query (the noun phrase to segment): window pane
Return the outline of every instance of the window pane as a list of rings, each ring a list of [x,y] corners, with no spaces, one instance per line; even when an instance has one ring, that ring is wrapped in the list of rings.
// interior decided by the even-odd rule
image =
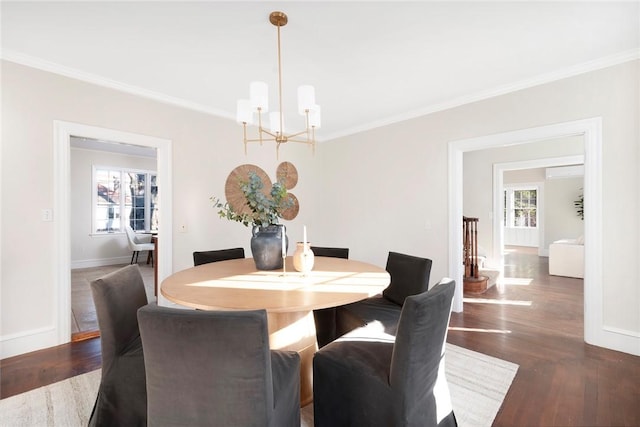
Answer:
[[[150,177],[150,222],[150,229],[153,231],[157,231],[158,229],[159,210],[158,199],[157,176],[153,174]]]
[[[96,223],[95,227],[96,231],[109,232],[118,231],[119,227],[118,220],[120,214],[119,205],[119,201],[121,185],[120,171],[98,170],[96,172],[97,197],[96,216]]]
[[[126,180],[127,180],[128,188],[127,196],[125,199],[125,208],[128,215],[129,223],[133,230],[144,230],[144,212],[145,208],[144,204],[145,194],[145,182],[146,174],[142,173],[136,173],[128,172]]]
[[[94,208],[94,232],[123,232],[125,223],[129,225],[135,230],[152,230],[157,231],[159,220],[159,212],[157,178],[156,174],[145,171],[128,171],[117,168],[95,168],[96,204]]]
[[[505,192],[505,206],[509,206],[506,210],[506,216],[510,211],[513,219],[508,221],[509,225],[515,227],[523,227],[532,228],[537,227],[537,189],[522,189],[520,190],[510,190]]]

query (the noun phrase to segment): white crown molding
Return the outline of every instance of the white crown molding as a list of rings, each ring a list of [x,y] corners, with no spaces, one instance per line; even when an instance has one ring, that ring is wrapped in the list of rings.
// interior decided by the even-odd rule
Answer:
[[[636,48],[548,73],[539,76],[453,99],[449,101],[429,106],[328,134],[322,135],[317,135],[317,142],[324,142],[422,116],[521,90],[566,78],[635,60],[640,59],[640,48]],[[3,48],[0,52],[0,58],[12,62],[76,79],[161,102],[228,119],[235,120],[235,115],[228,112],[212,108],[179,98],[148,90],[75,69]]]
[[[10,50],[3,49],[0,53],[0,58],[5,60],[67,77],[109,88],[138,96],[200,112],[228,119],[235,120],[235,116],[224,111],[212,108],[196,103],[179,98],[109,79],[99,75],[88,73],[72,68]]]
[[[640,59],[640,48],[638,48],[590,61],[528,79],[461,97],[442,103],[429,106],[401,114],[329,134],[324,136],[322,140],[327,141],[407,120],[419,117],[460,106],[544,84],[609,67],[635,60]]]

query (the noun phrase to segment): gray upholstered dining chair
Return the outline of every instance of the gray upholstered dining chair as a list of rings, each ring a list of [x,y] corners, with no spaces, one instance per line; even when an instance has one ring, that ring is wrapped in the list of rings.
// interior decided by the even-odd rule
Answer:
[[[373,321],[377,321],[383,325],[387,333],[394,334],[397,326],[400,311],[406,297],[428,291],[432,261],[431,259],[394,252],[389,252],[386,265],[386,269],[390,276],[390,284],[381,294],[347,305],[336,307],[336,335],[341,336],[356,328],[363,326]]]
[[[240,247],[236,248],[224,249],[219,250],[203,251],[197,251],[193,252],[194,266],[196,266],[208,263],[221,261],[234,259],[238,259],[245,258],[244,248]]]
[[[333,341],[337,337],[336,328],[336,307],[330,307],[328,308],[313,310],[318,347],[320,348]],[[320,256],[337,258],[348,259],[349,255],[349,248],[326,247],[310,246],[311,249],[315,256]]]
[[[348,259],[349,257],[349,248],[328,247],[310,246],[310,247],[314,254],[314,256],[320,256],[337,258]]]
[[[321,349],[314,355],[314,421],[316,427],[366,426],[372,427],[433,426],[457,426],[445,373],[445,346],[455,286],[455,281],[444,279],[427,292],[407,297],[404,302],[395,339],[385,334],[376,335],[370,327],[359,328]]]
[[[139,309],[138,315],[145,354],[145,363],[147,379],[148,417],[149,426],[247,426],[300,427],[300,357],[297,352],[270,350],[266,310],[238,311],[198,311],[162,307],[152,304]]]
[[[138,309],[147,304],[147,297],[145,292],[144,283],[137,265],[130,265],[92,281],[90,285],[95,306],[100,331],[102,362],[101,380],[95,404],[90,417],[89,426],[147,426],[147,402],[143,350],[138,326],[137,313]]]

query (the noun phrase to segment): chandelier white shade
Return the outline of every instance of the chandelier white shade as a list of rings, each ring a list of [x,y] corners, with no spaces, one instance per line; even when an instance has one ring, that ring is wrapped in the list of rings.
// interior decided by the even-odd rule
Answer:
[[[265,141],[276,143],[276,153],[279,154],[279,148],[282,143],[293,142],[308,144],[315,150],[315,130],[321,126],[321,108],[315,101],[315,90],[313,86],[303,85],[298,87],[298,113],[305,117],[305,129],[297,132],[289,133],[286,127],[283,114],[282,91],[282,74],[280,36],[280,27],[284,26],[289,21],[285,13],[276,11],[271,13],[269,19],[271,23],[277,27],[278,81],[278,110],[269,112],[269,88],[265,82],[257,81],[251,82],[249,89],[249,99],[242,99],[237,101],[237,121],[243,125],[243,139],[246,155],[248,143],[257,142],[261,144]],[[258,134],[256,138],[247,138],[247,125],[257,124]],[[263,114],[268,114],[268,123],[263,122]]]

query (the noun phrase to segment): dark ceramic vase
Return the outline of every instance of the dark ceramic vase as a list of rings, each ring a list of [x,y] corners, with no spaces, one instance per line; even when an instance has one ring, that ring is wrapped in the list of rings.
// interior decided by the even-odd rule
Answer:
[[[288,249],[288,239],[286,236],[284,225],[274,225],[264,226],[254,226],[252,230],[251,247],[252,254],[257,270],[274,270],[283,268],[282,237],[284,234],[285,242],[285,248]]]

